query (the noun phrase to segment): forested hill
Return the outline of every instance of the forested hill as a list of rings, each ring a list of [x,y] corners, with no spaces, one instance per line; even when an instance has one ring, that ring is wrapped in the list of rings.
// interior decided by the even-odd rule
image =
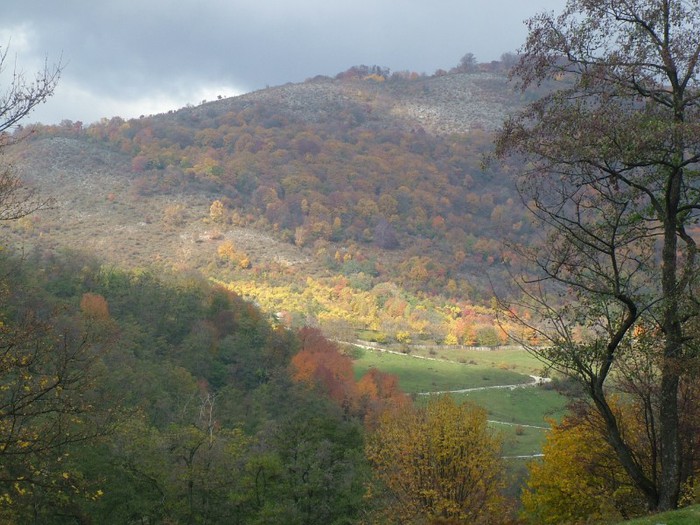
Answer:
[[[89,126],[67,121],[58,126],[37,126],[9,155],[27,181],[58,200],[54,209],[25,220],[15,231],[29,244],[81,246],[97,256],[132,266],[162,265],[179,270],[198,270],[227,282],[237,282],[261,304],[305,316],[304,307],[267,297],[307,289],[310,279],[331,289],[348,288],[356,300],[382,310],[390,298],[410,305],[427,298],[440,308],[451,303],[459,311],[467,304],[488,304],[492,293],[485,274],[500,275],[506,237],[528,235],[531,230],[512,187],[508,165],[482,169],[483,155],[491,149],[493,131],[508,113],[533,94],[515,93],[500,70],[435,75],[389,74],[380,68],[354,67],[332,79],[324,77],[188,107],[165,114],[129,120],[114,117]],[[398,308],[407,319],[394,319],[389,332],[421,333],[429,325],[440,326],[437,336],[453,335],[457,340],[474,341],[453,327],[455,320],[413,319],[403,306]],[[355,328],[380,329],[387,321],[370,312],[363,318],[353,306],[348,316]]]

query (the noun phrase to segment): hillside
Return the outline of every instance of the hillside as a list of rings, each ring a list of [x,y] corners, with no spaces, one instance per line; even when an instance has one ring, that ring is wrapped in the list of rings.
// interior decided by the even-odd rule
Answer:
[[[482,169],[482,156],[491,148],[491,133],[520,102],[501,73],[448,74],[431,77],[384,77],[352,69],[336,78],[318,78],[129,121],[117,117],[85,127],[71,122],[34,128],[30,138],[17,144],[6,156],[28,183],[56,200],[54,207],[4,229],[30,248],[78,247],[108,262],[133,267],[159,266],[180,271],[197,271],[220,280],[275,311],[286,311],[294,318],[379,332],[381,337],[405,334],[468,344],[495,344],[499,337],[487,310],[492,292],[487,273],[500,280],[504,237],[528,235],[529,228],[504,166]],[[313,289],[309,301],[297,301],[302,291]]]
[[[13,158],[17,169],[27,183],[53,199],[51,207],[23,220],[13,227],[5,225],[6,231],[25,235],[27,244],[31,246],[39,240],[43,248],[74,247],[121,266],[142,267],[163,262],[172,265],[182,264],[184,268],[197,266],[216,250],[207,250],[212,244],[214,226],[197,220],[209,215],[210,196],[199,193],[156,195],[145,198],[135,198],[133,186],[136,179],[132,171],[129,156],[78,138],[57,136],[40,138],[31,142],[28,149]],[[293,264],[309,260],[299,250],[264,233],[242,228],[231,228],[226,231],[226,237],[235,238],[237,245],[254,251],[261,259]],[[168,210],[178,211],[178,217],[168,222]]]
[[[205,103],[195,109],[202,113],[213,110],[217,112],[239,111],[254,104],[279,105],[284,114],[309,122],[321,123],[338,118],[338,113],[358,105],[370,106],[372,113],[372,120],[376,126],[411,129],[421,128],[430,134],[447,135],[455,133],[466,133],[473,129],[495,130],[518,102],[518,96],[512,90],[503,73],[454,73],[441,76],[421,77],[414,80],[384,80],[353,78],[343,80],[321,77],[299,84],[287,84],[220,101]]]

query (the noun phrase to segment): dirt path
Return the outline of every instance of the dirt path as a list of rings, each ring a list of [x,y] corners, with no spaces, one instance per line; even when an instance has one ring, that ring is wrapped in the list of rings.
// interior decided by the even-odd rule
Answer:
[[[526,424],[510,422],[501,421],[497,420],[487,420],[488,423],[494,424],[498,424],[508,426],[516,426],[525,428],[529,428],[545,430],[550,430],[550,427],[541,426]]]
[[[520,384],[500,385],[466,388],[462,389],[424,392],[419,392],[415,394],[420,396],[439,394],[466,393],[470,392],[494,389],[511,389],[541,386],[542,385],[551,382],[551,378],[532,375],[528,375],[534,380],[532,382]],[[402,352],[387,349],[376,346],[364,344],[357,342],[351,342],[335,340],[334,342],[353,346],[358,348],[386,353],[419,359],[434,361],[453,362],[449,360],[409,354]]]
[[[508,389],[513,390],[517,388],[523,388],[539,386],[551,381],[551,378],[547,378],[538,376],[530,375],[533,380],[532,382],[528,383],[505,385],[499,385],[467,388],[461,389],[440,391],[420,392],[416,394],[424,396],[427,395],[441,394],[464,393],[478,391],[497,389]]]

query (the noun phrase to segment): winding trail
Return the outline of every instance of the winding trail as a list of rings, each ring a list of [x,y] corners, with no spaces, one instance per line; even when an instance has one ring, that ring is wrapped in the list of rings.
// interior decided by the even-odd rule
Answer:
[[[499,385],[467,388],[452,390],[419,392],[415,395],[424,396],[445,394],[462,393],[498,389],[507,389],[514,390],[520,388],[529,388],[543,385],[552,381],[552,378],[530,375],[532,382],[519,384]],[[354,346],[359,348],[426,360],[452,362],[448,360],[416,355],[407,354],[402,352],[390,350],[377,346],[362,344],[358,342],[352,343],[344,341],[337,341],[335,342]],[[550,427],[494,420],[487,420],[488,423],[493,424],[509,426],[515,426],[543,430],[550,430]],[[507,456],[503,456],[503,459],[529,459],[541,457],[545,455],[538,452],[538,454]]]
[[[529,428],[545,430],[550,430],[550,427],[540,426],[528,424],[501,421],[497,420],[487,420],[488,423],[494,424],[498,424],[508,426],[516,426],[525,428]]]
[[[422,392],[415,393],[423,396],[427,395],[459,393],[463,393],[495,389],[508,389],[513,390],[519,388],[523,388],[539,386],[552,381],[551,378],[529,375],[533,380],[532,382],[528,383],[505,385],[500,385],[476,387],[461,389],[440,391]]]
[[[420,396],[439,394],[464,393],[493,389],[509,389],[513,390],[517,388],[536,387],[551,382],[551,378],[532,375],[528,375],[534,380],[528,383],[505,385],[498,385],[468,388],[452,390],[423,392],[415,393]],[[363,344],[359,342],[351,342],[338,340],[334,340],[336,343],[348,345],[363,349],[375,351],[417,359],[446,362],[451,363],[450,360],[404,353],[399,351],[391,350],[381,347],[377,345]]]

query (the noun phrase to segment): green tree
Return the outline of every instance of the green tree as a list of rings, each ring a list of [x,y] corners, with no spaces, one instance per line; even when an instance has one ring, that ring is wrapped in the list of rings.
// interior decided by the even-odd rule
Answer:
[[[264,424],[246,459],[239,488],[232,496],[242,508],[246,523],[322,524],[355,522],[364,506],[364,483],[369,476],[367,464],[364,458],[361,427],[358,422],[344,419],[340,408],[304,389],[294,389],[277,393],[287,397],[277,402],[286,413],[274,420],[270,420]]]
[[[699,278],[696,241],[689,229],[697,222],[700,205],[700,127],[700,3],[696,0],[571,0],[559,16],[546,12],[528,20],[529,34],[519,62],[512,71],[523,89],[546,81],[553,90],[505,123],[497,143],[497,154],[524,157],[518,184],[524,202],[549,233],[545,243],[522,251],[538,276],[520,280],[528,307],[538,315],[535,326],[549,343],[534,351],[561,371],[579,379],[605,422],[607,438],[631,479],[646,498],[649,509],[668,509],[678,506],[680,488],[692,473],[687,467],[689,436],[683,434],[678,394],[684,381],[697,381],[688,374],[698,356],[698,341],[693,326],[699,312],[696,295]],[[654,402],[647,414],[656,449],[651,469],[637,458],[610,403],[611,383],[624,354],[632,357],[640,346],[635,334],[640,327],[653,332],[657,358],[652,365],[659,373],[653,389]]]
[[[29,516],[39,514],[49,506],[68,512],[74,501],[86,496],[89,489],[74,462],[68,459],[75,447],[89,443],[112,430],[113,414],[106,410],[102,394],[96,386],[101,360],[114,336],[110,321],[59,311],[52,311],[51,300],[35,290],[26,290],[24,271],[10,265],[14,270],[12,280],[2,280],[3,295],[0,310],[0,507],[8,510],[3,519],[23,521]],[[2,261],[0,272],[8,271],[7,261]]]
[[[187,523],[225,523],[232,519],[236,508],[230,503],[229,496],[238,482],[238,478],[235,474],[244,451],[248,445],[248,440],[239,429],[222,429],[216,413],[216,396],[202,390],[194,401],[192,409],[196,414],[192,423],[173,424],[168,428],[165,436],[171,466],[168,478],[168,485],[170,501],[176,515],[184,517]]]

